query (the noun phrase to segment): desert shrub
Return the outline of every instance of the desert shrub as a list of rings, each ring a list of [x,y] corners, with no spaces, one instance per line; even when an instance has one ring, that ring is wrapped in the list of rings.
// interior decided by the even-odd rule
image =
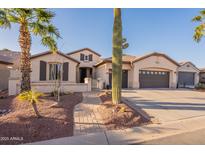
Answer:
[[[203,83],[199,83],[194,87],[197,89],[205,89],[205,84]]]
[[[35,113],[38,118],[39,118],[41,117],[37,109],[36,103],[40,102],[39,101],[39,97],[44,95],[42,94],[44,93],[37,92],[30,90],[32,91],[27,91],[23,92],[18,95],[18,99],[21,101],[26,101],[30,103],[31,103],[32,106]]]

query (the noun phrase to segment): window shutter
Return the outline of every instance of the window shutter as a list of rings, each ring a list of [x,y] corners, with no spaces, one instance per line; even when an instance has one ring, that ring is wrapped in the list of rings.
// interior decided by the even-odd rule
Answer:
[[[69,68],[69,64],[70,63],[67,62],[63,63],[63,81],[68,81],[68,74]]]
[[[84,54],[80,54],[80,60],[83,61],[84,61]]]
[[[40,61],[40,81],[45,81],[46,79],[46,62],[44,61]]]
[[[91,53],[89,56],[89,61],[92,61],[93,55]]]

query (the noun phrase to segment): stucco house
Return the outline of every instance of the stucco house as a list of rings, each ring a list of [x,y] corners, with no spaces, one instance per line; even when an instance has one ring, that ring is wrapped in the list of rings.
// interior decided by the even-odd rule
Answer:
[[[4,50],[0,50],[0,91],[3,90],[4,90],[8,89],[8,84],[10,73],[10,69],[11,69],[14,68],[12,69],[18,68],[19,63],[18,59],[19,61],[20,54],[19,52],[13,51],[6,49],[2,49]]]
[[[31,66],[32,70],[31,75],[31,83],[33,88],[39,91],[46,92],[51,92],[56,81],[58,72],[60,73],[61,82],[62,86],[61,91],[87,91],[92,89],[90,88],[104,88],[112,86],[112,57],[102,59],[100,54],[93,50],[88,48],[84,48],[66,54],[60,51],[54,54],[49,51],[34,55],[31,56]],[[122,61],[123,59],[122,70],[122,88],[173,88],[188,87],[193,88],[199,81],[199,76],[200,70],[191,62],[177,62],[165,54],[156,52],[151,53],[143,56],[138,56],[123,54]],[[10,80],[10,93],[15,94],[19,92],[20,78],[19,72],[11,71]],[[15,89],[13,85],[17,85]]]
[[[2,56],[0,54],[0,91],[3,90],[8,89],[8,82],[10,74],[9,68],[12,64],[13,66],[13,64],[10,59],[6,58],[8,57]]]
[[[96,69],[95,65],[99,62],[101,61],[101,56],[100,54],[96,52],[91,49],[87,48],[84,48],[82,49],[67,53],[67,55],[80,62],[80,63],[76,71],[77,71],[77,82],[83,83],[85,77],[90,77],[94,79],[96,78]]]
[[[122,77],[122,87],[125,88],[167,88],[188,87],[194,87],[199,81],[199,71],[193,63],[189,62],[183,63],[179,63],[174,60],[168,56],[162,53],[153,52],[153,53],[145,55],[140,57],[128,55],[123,55],[123,61],[122,70],[123,68]],[[108,58],[101,61],[100,63],[96,64],[97,76],[103,78],[105,84],[111,86],[112,70],[111,58]]]
[[[200,80],[199,78],[200,83],[205,83],[205,68],[201,68],[203,69],[200,69],[200,77],[199,75]]]
[[[180,62],[180,67],[178,69],[178,87],[184,87],[188,86],[192,87],[193,85],[197,85],[199,83],[200,71],[192,62],[186,61],[184,62]]]
[[[37,91],[48,93],[53,92],[56,87],[58,80],[59,82],[58,78],[60,78],[61,90],[62,92],[73,91],[89,91],[91,85],[88,85],[88,83],[77,83],[77,69],[80,63],[80,62],[65,54],[59,51],[55,53],[50,52],[52,51],[47,51],[37,54],[33,55],[30,57],[31,61],[31,87]],[[19,93],[20,89],[20,83],[21,75],[20,70],[11,70],[11,73],[9,83],[9,94],[12,95]]]

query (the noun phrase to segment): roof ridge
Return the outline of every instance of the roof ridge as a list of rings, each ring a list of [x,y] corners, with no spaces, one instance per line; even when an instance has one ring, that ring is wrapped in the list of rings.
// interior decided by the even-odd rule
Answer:
[[[84,50],[88,50],[97,55],[101,57],[101,55],[90,48],[86,48],[88,47],[84,48],[83,48],[76,50],[66,53],[68,55],[72,54],[83,51]]]

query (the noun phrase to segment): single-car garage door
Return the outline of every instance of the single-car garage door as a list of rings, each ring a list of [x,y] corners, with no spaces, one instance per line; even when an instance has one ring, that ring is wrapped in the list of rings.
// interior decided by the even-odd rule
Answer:
[[[169,72],[163,71],[156,71],[144,70],[140,70],[139,78],[140,88],[169,88]]]
[[[195,73],[193,72],[178,72],[178,86],[180,87],[193,86],[194,85]]]

